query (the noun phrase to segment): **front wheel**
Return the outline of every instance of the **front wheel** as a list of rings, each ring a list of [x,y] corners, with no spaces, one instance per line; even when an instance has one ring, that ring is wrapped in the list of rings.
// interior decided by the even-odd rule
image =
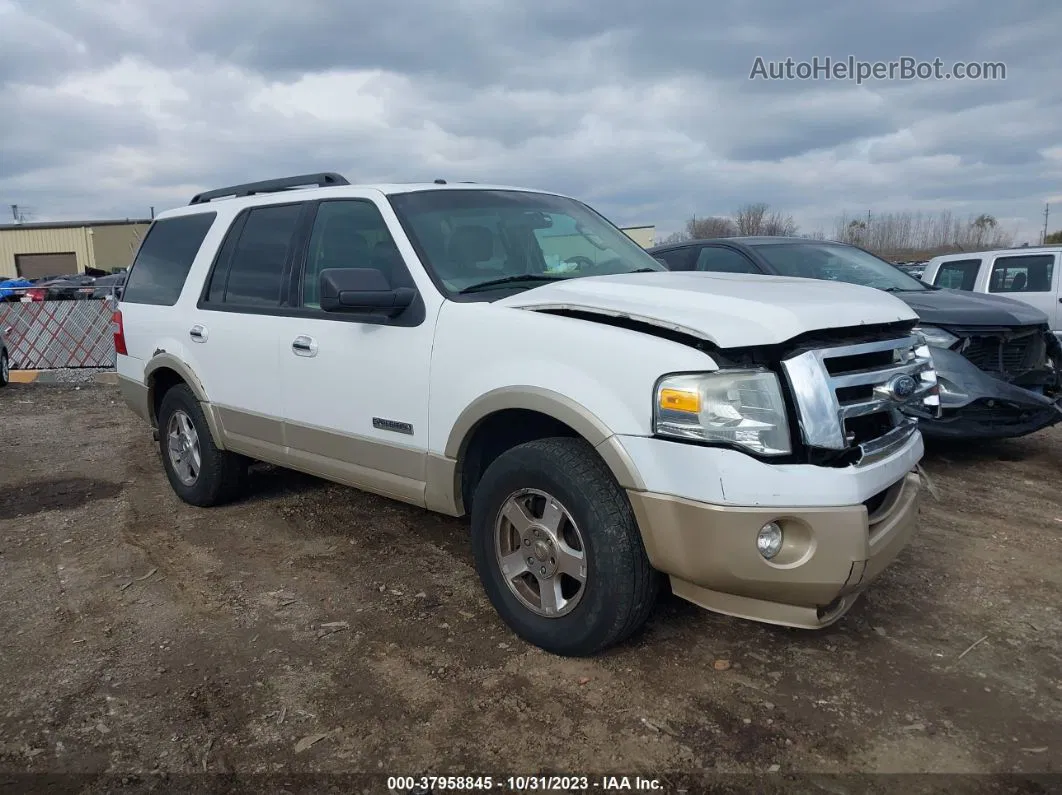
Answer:
[[[4,387],[9,383],[10,377],[9,357],[6,351],[0,351],[0,387]]]
[[[491,603],[511,629],[528,642],[550,652],[566,656],[590,656],[625,639],[642,626],[652,610],[659,587],[659,575],[650,567],[628,499],[596,452],[583,439],[551,438],[524,443],[500,455],[488,468],[476,490],[472,508],[472,539],[477,570]]]

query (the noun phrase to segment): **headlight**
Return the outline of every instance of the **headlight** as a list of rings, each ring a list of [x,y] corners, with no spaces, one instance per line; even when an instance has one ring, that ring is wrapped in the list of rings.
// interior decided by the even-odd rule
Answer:
[[[959,338],[938,327],[930,326],[918,326],[913,329],[914,333],[919,333],[923,335],[930,346],[942,348],[949,348],[959,340]]]
[[[656,390],[654,412],[654,432],[662,436],[732,444],[761,455],[784,455],[792,452],[785,405],[777,375],[767,370],[725,370],[720,372],[666,376],[659,381]]]

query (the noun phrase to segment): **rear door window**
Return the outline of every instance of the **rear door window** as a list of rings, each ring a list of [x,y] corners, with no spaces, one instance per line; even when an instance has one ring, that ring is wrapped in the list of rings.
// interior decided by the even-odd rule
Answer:
[[[191,267],[209,230],[215,221],[216,213],[210,212],[178,216],[154,221],[139,249],[128,276],[122,298],[123,302],[167,306],[173,306],[179,298]]]
[[[975,258],[973,259],[952,260],[941,263],[933,283],[937,287],[960,290],[973,291],[981,265],[982,260]]]
[[[989,292],[1051,292],[1054,261],[1054,254],[1042,254],[998,257],[993,264],[989,287]]]

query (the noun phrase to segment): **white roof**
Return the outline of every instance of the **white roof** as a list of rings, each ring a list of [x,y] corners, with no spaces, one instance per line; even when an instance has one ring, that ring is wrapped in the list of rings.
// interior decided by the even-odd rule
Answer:
[[[367,193],[375,192],[386,196],[425,191],[481,190],[517,191],[567,197],[562,194],[525,187],[477,183],[458,182],[445,184],[431,183],[384,183],[339,185],[293,189],[242,197],[221,198],[199,204],[182,206],[164,211],[155,217],[160,218],[209,211],[221,207],[238,210],[248,206],[296,201],[306,201],[347,196],[363,196]]]
[[[981,258],[987,256],[1007,255],[1016,256],[1028,254],[1057,253],[1062,248],[1060,244],[1050,244],[1043,246],[1030,246],[962,252],[958,252],[940,255],[932,258],[931,262],[959,259]]]

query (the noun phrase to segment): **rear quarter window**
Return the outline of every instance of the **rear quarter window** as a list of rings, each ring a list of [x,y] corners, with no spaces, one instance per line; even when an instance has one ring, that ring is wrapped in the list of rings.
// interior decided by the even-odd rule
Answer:
[[[206,235],[216,219],[216,212],[185,215],[157,220],[153,223],[141,245],[129,272],[122,298],[122,302],[166,306],[173,306],[179,298],[191,267]]]

